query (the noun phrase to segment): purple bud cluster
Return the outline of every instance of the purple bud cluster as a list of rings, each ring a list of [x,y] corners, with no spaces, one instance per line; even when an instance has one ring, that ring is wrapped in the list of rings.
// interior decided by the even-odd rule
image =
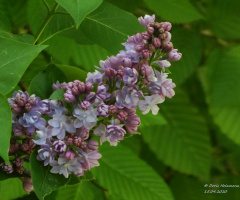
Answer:
[[[99,165],[98,160],[102,157],[98,150],[98,142],[92,139],[92,135],[99,136],[100,144],[106,141],[112,146],[116,146],[128,134],[136,134],[141,123],[140,117],[136,113],[137,107],[144,115],[151,111],[155,116],[159,110],[158,104],[163,103],[166,97],[171,98],[175,95],[174,91],[175,85],[165,72],[165,68],[171,66],[170,61],[176,61],[180,59],[182,55],[178,50],[173,48],[170,31],[172,26],[170,22],[155,23],[155,16],[147,15],[138,19],[141,25],[145,26],[147,31],[128,37],[126,42],[122,44],[125,48],[115,56],[108,57],[105,61],[100,61],[98,69],[92,73],[88,73],[85,82],[77,80],[67,83],[57,83],[53,85],[53,90],[65,89],[64,98],[65,102],[49,100],[42,100],[34,95],[30,96],[25,92],[18,91],[14,93],[12,98],[9,99],[13,114],[13,129],[12,134],[15,139],[11,140],[11,144],[9,154],[16,156],[11,162],[11,167],[2,162],[1,166],[4,171],[8,173],[12,173],[15,167],[22,166],[18,152],[24,153],[27,159],[31,153],[33,148],[37,145],[38,149],[37,159],[44,162],[44,166],[51,165],[51,172],[57,174],[63,174],[67,179],[71,173],[77,176],[82,176],[85,170],[90,170],[91,168]],[[48,122],[42,116],[42,115],[48,116]],[[21,138],[21,143],[17,138]]]

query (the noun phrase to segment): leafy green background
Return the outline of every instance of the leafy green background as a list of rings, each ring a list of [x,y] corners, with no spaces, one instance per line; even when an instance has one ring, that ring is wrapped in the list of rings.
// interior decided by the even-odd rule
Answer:
[[[170,76],[176,84],[176,94],[173,99],[169,99],[160,106],[160,112],[157,116],[147,115],[141,115],[142,124],[139,129],[140,135],[135,135],[124,140],[115,148],[105,144],[99,149],[103,156],[100,162],[100,166],[91,170],[95,180],[90,173],[80,179],[71,179],[67,181],[56,175],[50,174],[48,169],[41,166],[32,156],[31,163],[35,191],[28,195],[23,191],[20,179],[0,173],[0,198],[5,200],[16,199],[50,199],[62,200],[69,199],[100,200],[148,200],[152,199],[161,200],[212,200],[240,199],[240,188],[203,187],[212,184],[221,186],[221,184],[240,185],[240,42],[240,1],[236,0],[130,0],[71,0],[67,1],[59,0],[0,0],[0,107],[1,111],[0,120],[1,129],[0,134],[0,153],[3,160],[8,161],[7,155],[11,126],[11,114],[6,98],[12,95],[13,91],[20,89],[35,93],[42,98],[48,98],[51,94],[51,84],[57,80],[62,81],[84,80],[87,72],[94,71],[100,60],[104,60],[109,56],[116,54],[122,49],[121,43],[129,36],[145,30],[137,23],[137,17],[156,14],[156,21],[169,21],[174,25],[171,32],[174,47],[184,54],[179,62],[172,63]],[[209,190],[228,190],[226,194],[208,193],[203,193]],[[53,94],[52,98],[60,98],[62,92]],[[44,31],[40,32],[42,24],[46,24]]]

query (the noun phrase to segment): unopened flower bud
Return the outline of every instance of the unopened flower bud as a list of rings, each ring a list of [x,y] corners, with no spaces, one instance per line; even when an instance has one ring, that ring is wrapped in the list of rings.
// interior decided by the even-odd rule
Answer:
[[[93,150],[93,151],[98,149],[98,142],[95,140],[89,140],[87,144],[87,148],[91,150]]]
[[[161,46],[161,40],[159,38],[155,37],[156,38],[153,38],[152,42],[155,47],[158,48]]]
[[[70,161],[71,160],[73,160],[75,156],[74,152],[70,151],[67,151],[65,154],[65,158]]]
[[[17,173],[22,174],[23,174],[24,170],[24,167],[22,166],[18,166],[15,168]]]
[[[161,27],[161,23],[156,22],[154,26],[157,30],[158,29]]]
[[[155,31],[154,27],[149,26],[147,29],[149,30],[147,30],[150,35],[154,33]]]
[[[91,103],[87,101],[83,101],[82,103],[81,101],[81,108],[86,111],[87,110],[88,110],[91,104],[89,104]]]
[[[118,107],[115,105],[110,105],[109,108],[109,113],[112,115],[117,113],[118,111]]]
[[[164,52],[170,52],[173,48],[173,44],[171,42],[163,41],[162,43],[162,47]]]
[[[117,76],[116,74],[117,78],[122,79],[124,75],[124,72],[123,71],[119,69],[118,71],[117,69]]]
[[[123,57],[122,65],[127,68],[128,67],[129,69],[132,65],[132,62],[130,58],[125,57],[124,59]]]
[[[110,68],[107,68],[105,71],[105,75],[110,78],[113,76],[114,76],[114,70]]]
[[[72,145],[73,143],[73,138],[72,137],[68,137],[66,140],[66,142],[68,145]]]
[[[168,43],[171,39],[171,33],[170,32],[166,32],[167,36],[165,39],[165,41],[168,41]]]
[[[133,68],[137,70],[137,72],[140,68],[140,65],[138,63],[134,63],[132,67]]]
[[[33,96],[29,97],[28,101],[26,102],[29,103],[32,107],[36,102],[35,97],[31,97]]]
[[[28,151],[29,149],[29,145],[25,143],[23,143],[22,145],[21,143],[20,149],[24,152]]]
[[[23,93],[19,95],[18,95],[15,100],[15,103],[22,107],[23,106],[26,104],[27,100],[28,97]]]
[[[158,31],[160,34],[164,33],[165,31],[165,29],[163,28],[159,28]]]
[[[30,103],[26,103],[24,109],[25,107],[25,109],[28,113],[32,108],[31,104]]]
[[[85,83],[81,82],[78,84],[78,89],[80,93],[84,93],[86,88]]]
[[[4,162],[5,163],[3,163],[0,165],[3,171],[4,171],[8,174],[11,174],[13,171],[13,166],[11,162],[10,163],[11,166],[10,166]]]
[[[22,178],[21,179],[23,184],[23,188],[29,195],[30,193],[34,188],[33,187],[32,180],[33,179],[24,177]]]
[[[150,74],[151,70],[149,66],[148,65],[144,65],[141,67],[141,71],[144,76],[146,76]]]
[[[127,112],[122,110],[123,111],[121,111],[118,113],[117,118],[121,121],[125,121],[127,119],[128,115],[128,113]]]
[[[66,102],[71,103],[75,101],[75,97],[72,93],[72,92],[69,88],[64,94],[64,98]]]
[[[76,96],[80,95],[79,94],[78,86],[73,86],[71,90],[72,90],[72,94]]]
[[[146,31],[141,34],[143,39],[145,40],[149,40],[151,37],[151,35]]]
[[[87,143],[84,141],[83,140],[79,146],[81,149],[85,149],[87,147]]]
[[[65,143],[63,141],[59,140],[57,142],[56,140],[53,144],[54,148],[54,151],[60,154],[64,153],[66,151],[67,147]]]
[[[168,36],[166,32],[159,34],[158,38],[159,37],[161,40],[165,40],[163,39],[167,38],[167,36]]]
[[[15,153],[15,151],[19,150],[21,145],[19,142],[13,142],[15,143],[11,143],[10,146],[9,150],[9,154],[11,154]]]
[[[73,144],[78,147],[81,145],[82,139],[79,137],[75,136],[73,139]]]
[[[18,168],[19,167],[23,165],[23,159],[18,157],[15,159],[15,164]]]
[[[172,24],[169,22],[164,22],[165,27],[165,31],[170,31],[172,27]]]
[[[144,77],[142,81],[143,84],[145,85],[149,85],[150,83],[149,79],[146,77]]]
[[[178,49],[174,49],[170,51],[168,55],[168,59],[172,61],[177,61],[181,59],[182,55],[181,53],[178,53]]]
[[[135,48],[135,49],[137,52],[141,52],[143,50],[144,46],[142,45],[137,45]]]
[[[152,56],[152,54],[148,49],[144,49],[142,52],[143,59],[144,58],[146,59]]]
[[[16,114],[18,114],[22,112],[22,108],[17,104],[11,104],[12,113],[13,112]]]
[[[66,91],[67,87],[67,83],[65,82],[63,82],[62,84],[61,82],[60,89],[65,89]]]
[[[24,132],[23,127],[24,126],[19,125],[13,129],[14,136],[17,136],[18,137],[23,135],[23,130]]]
[[[85,88],[87,93],[90,93],[93,89],[94,87],[92,83],[89,82],[85,84]]]

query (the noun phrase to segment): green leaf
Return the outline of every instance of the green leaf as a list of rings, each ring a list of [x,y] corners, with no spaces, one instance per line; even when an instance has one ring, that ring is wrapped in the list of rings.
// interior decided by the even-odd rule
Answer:
[[[181,172],[201,177],[206,180],[209,176],[211,161],[211,148],[210,139],[208,131],[206,122],[200,114],[198,110],[195,106],[191,104],[185,93],[176,91],[176,95],[171,99],[164,102],[161,106],[161,112],[166,119],[168,123],[167,125],[151,128],[143,128],[143,136],[146,142],[148,143],[151,150],[154,151],[158,158],[164,162],[164,163]]]
[[[89,182],[85,182],[75,185],[70,185],[72,186],[67,185],[63,187],[57,191],[56,199],[59,200],[64,200],[68,199],[75,200],[104,200],[103,193],[104,195],[103,191],[98,188],[91,183]],[[49,200],[51,200],[50,198]]]
[[[173,23],[186,23],[201,19],[203,19],[203,17],[195,7],[191,4],[189,0],[160,0],[162,1],[156,0],[144,0],[145,4],[155,13],[165,19]]]
[[[4,200],[17,199],[23,196],[28,193],[23,190],[22,183],[18,178],[13,178],[15,179],[11,179],[5,180],[0,182],[0,189],[1,199]]]
[[[103,48],[98,45],[80,45],[68,38],[61,36],[57,36],[53,38],[47,43],[50,45],[47,49],[48,53],[53,57],[53,61],[60,64],[61,63],[67,65],[65,64],[76,66],[82,66],[80,67],[85,69],[83,70],[89,71],[93,71],[96,69],[93,67],[98,65],[100,60],[104,60],[109,56],[112,54]]]
[[[71,66],[63,65],[56,65],[64,74],[68,82],[76,80],[85,81],[85,80],[87,76],[87,72],[79,68]]]
[[[76,24],[77,29],[81,23],[86,16],[97,8],[102,2],[102,0],[67,0],[69,1],[61,0],[56,0],[62,7],[68,11],[68,12],[73,18]]]
[[[11,39],[5,38],[4,38],[0,36],[0,52],[1,56],[0,65],[0,93],[4,94],[4,95],[10,92],[17,84],[22,76],[24,72],[32,61],[46,46],[36,46],[16,41]]]
[[[64,96],[63,96],[65,92],[65,90],[63,89],[59,89],[55,91],[54,91],[49,98],[51,100],[59,100],[64,101]]]
[[[9,164],[8,152],[9,150],[11,133],[12,129],[12,114],[10,106],[7,100],[4,96],[0,94],[0,125],[1,129],[0,134],[0,155],[4,160],[6,162]]]
[[[45,196],[49,194],[53,191],[58,189],[58,188],[67,184],[68,180],[68,179],[63,176],[64,175],[54,174],[50,172],[51,166],[45,166],[44,167],[43,162],[41,162],[36,159],[37,155],[37,150],[35,150],[32,154],[30,160],[31,169],[31,173],[34,190],[36,194],[40,200],[43,200]]]
[[[116,147],[109,146],[108,144],[104,144],[104,145],[100,147],[99,151],[102,155],[102,157],[99,162],[100,162],[100,167],[93,168],[92,171],[96,178],[97,183],[98,183],[103,187],[109,190],[110,193],[115,194],[127,200],[136,200],[134,199],[143,200],[149,199],[154,200],[169,200],[173,199],[171,192],[168,187],[162,178],[149,166],[145,162],[141,160],[129,149],[127,147],[120,144]]]
[[[211,74],[209,80],[210,94],[209,92],[210,98],[210,112],[212,115],[216,124],[218,125],[223,133],[237,144],[240,144],[240,137],[239,133],[240,125],[240,121],[239,117],[240,113],[240,95],[238,91],[240,84],[240,78],[239,80],[240,72],[239,68],[240,64],[240,46],[235,47],[227,50],[223,53],[221,55],[215,62],[209,63],[208,67]]]
[[[52,85],[58,81],[60,82],[60,83],[65,81],[64,73],[55,66],[56,65],[50,64],[46,69],[41,72],[36,76],[34,78],[31,83],[29,87],[29,93],[31,94],[35,94],[35,95],[40,97],[40,98],[44,99],[48,98],[51,94],[53,90],[52,89]]]
[[[182,54],[182,56],[181,60],[175,62],[171,62],[172,67],[171,65],[170,69],[171,73],[170,77],[172,78],[174,83],[179,84],[183,83],[196,69],[200,62],[202,54],[203,47],[200,35],[195,33],[191,31],[188,31],[182,28],[176,27],[174,27],[172,33],[172,42],[174,46],[174,48],[178,49]],[[194,41],[194,45],[189,45],[193,42],[191,41]]]
[[[239,11],[240,3],[239,1],[229,0],[222,0],[220,1],[214,1],[214,3],[210,3],[207,9],[207,11],[206,15],[208,20],[207,21],[210,25],[210,27],[213,33],[217,36],[228,39],[236,39],[240,38],[239,31],[240,33],[240,13]]]
[[[70,175],[70,179],[68,183],[66,184],[70,185],[73,185],[81,183],[85,181],[90,181],[95,179],[95,178],[91,172],[89,171],[85,171],[83,176],[77,177],[73,174]]]
[[[85,34],[93,41],[97,44],[114,54],[116,54],[119,50],[124,49],[121,43],[126,41],[127,37],[143,31],[145,30],[139,23],[136,17],[131,14],[116,7],[110,4],[103,2],[95,11],[88,15],[82,23],[82,27]]]

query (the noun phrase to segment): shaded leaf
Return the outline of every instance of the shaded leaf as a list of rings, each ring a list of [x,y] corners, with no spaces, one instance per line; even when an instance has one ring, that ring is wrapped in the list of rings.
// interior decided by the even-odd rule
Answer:
[[[64,96],[63,96],[65,92],[65,90],[63,89],[59,89],[55,91],[54,91],[49,98],[51,100],[59,100],[64,101]]]
[[[160,0],[162,1],[154,0],[144,0],[147,6],[157,14],[166,20],[167,20],[173,23],[184,23],[191,22],[196,20],[203,19],[203,17],[199,11],[193,6],[189,0]]]
[[[95,179],[95,178],[91,172],[89,171],[85,171],[83,176],[77,177],[76,176],[72,174],[71,176],[70,174],[70,179],[68,183],[66,184],[70,185],[73,185],[81,183],[85,181],[90,181]]]
[[[86,16],[97,8],[102,2],[102,0],[67,0],[69,1],[61,0],[56,0],[60,5],[68,11],[68,12],[73,18],[76,24],[77,29],[81,23]]]
[[[52,85],[58,81],[60,82],[64,82],[65,80],[64,73],[60,70],[54,65],[49,65],[48,67],[33,78],[29,87],[29,92],[30,94],[34,94],[37,96],[38,96],[43,99],[47,99],[51,94],[53,90],[52,89]]]
[[[167,120],[168,124],[157,128],[147,128],[142,127],[143,130],[145,130],[143,136],[145,140],[149,145],[150,149],[152,149],[160,160],[161,160],[167,165],[171,166],[172,168],[184,173],[190,174],[201,177],[205,179],[209,177],[210,168],[211,164],[211,145],[206,122],[199,112],[197,108],[193,105],[192,105],[184,92],[176,92],[176,95],[169,101],[164,102],[161,106],[161,112]]]
[[[12,114],[11,110],[10,105],[7,100],[4,96],[0,94],[0,128],[1,126],[0,135],[0,155],[4,160],[6,162],[9,164],[8,152],[9,150],[11,133],[12,129]]]

